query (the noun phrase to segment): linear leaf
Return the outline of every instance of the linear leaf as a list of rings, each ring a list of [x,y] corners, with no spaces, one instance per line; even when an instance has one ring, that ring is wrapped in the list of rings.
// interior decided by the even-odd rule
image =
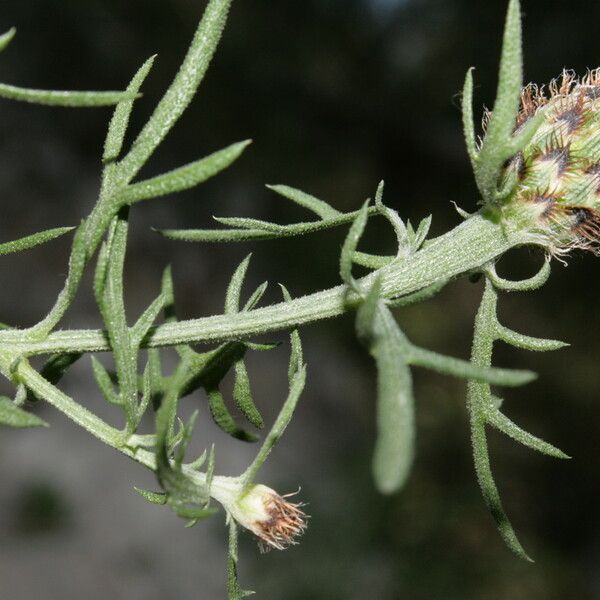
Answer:
[[[13,27],[3,34],[0,35],[0,52],[2,52],[10,43],[14,37],[16,33],[16,29],[17,28]]]
[[[119,102],[116,107],[111,120],[105,141],[102,162],[109,162],[117,159],[121,151],[124,139],[127,129],[135,97],[150,71],[156,56],[154,55],[149,58],[139,69],[132,79],[125,92],[132,94],[132,98]]]
[[[245,304],[242,310],[244,312],[252,310],[260,301],[264,295],[268,287],[268,283],[269,282],[265,281],[257,287],[258,288],[254,291]]]
[[[430,299],[438,293],[448,284],[449,280],[447,279],[443,279],[418,291],[399,298],[388,301],[388,306],[395,308],[408,306],[412,304],[422,302]]]
[[[497,329],[498,338],[507,343],[518,348],[541,352],[557,350],[569,346],[569,344],[558,340],[546,339],[533,337],[518,333],[498,324]]]
[[[533,561],[525,551],[518,538],[503,507],[499,493],[492,474],[490,463],[484,422],[477,416],[471,413],[471,432],[475,469],[478,482],[485,502],[491,514],[502,537],[509,548],[518,556],[532,563]]]
[[[359,241],[364,231],[368,217],[368,200],[358,213],[345,239],[342,249],[340,259],[340,275],[343,282],[351,288],[355,290],[356,283],[352,275],[352,268],[354,255]]]
[[[302,346],[300,334],[297,328],[294,328],[290,334],[291,354],[288,369],[288,379],[290,386],[297,372],[301,369],[304,363]],[[285,302],[291,302],[292,298],[288,290],[283,284],[279,284],[282,290],[283,295]]]
[[[393,256],[375,255],[358,251],[354,253],[353,262],[358,265],[371,269],[376,270],[388,265],[397,258]]]
[[[327,203],[315,197],[300,190],[284,185],[266,185],[267,188],[309,210],[313,212],[323,220],[337,217],[344,214],[335,209]]]
[[[152,504],[161,505],[165,505],[167,502],[167,496],[163,493],[159,493],[153,492],[139,488],[134,486],[134,490],[143,498]]]
[[[133,347],[139,347],[155,322],[159,315],[164,309],[167,302],[167,295],[162,291],[157,298],[150,304],[139,318],[131,329],[131,342]]]
[[[473,66],[467,70],[463,88],[462,99],[462,111],[463,129],[467,150],[473,169],[477,167],[478,154],[474,124],[473,107]]]
[[[354,221],[358,214],[357,212],[344,213],[337,217],[325,220],[304,222],[290,225],[281,225],[250,219],[239,219],[235,221],[240,227],[248,225],[254,221],[261,227],[254,229],[216,229],[156,230],[160,234],[171,239],[192,242],[238,242],[267,240],[304,235],[348,224]],[[377,207],[372,207],[368,209],[369,216],[377,214]],[[269,231],[263,228],[268,227]]]
[[[510,0],[506,18],[499,72],[499,77],[497,93],[493,111],[479,155],[475,171],[478,187],[484,199],[488,202],[495,200],[496,191],[499,173],[505,160],[510,157],[510,150],[508,143],[512,136],[519,108],[521,90],[523,79],[521,17],[519,0]]]
[[[253,399],[248,373],[243,359],[236,362],[234,366],[235,378],[233,392],[233,397],[236,404],[240,410],[252,425],[258,428],[264,428],[264,421]]]
[[[86,262],[86,252],[84,228],[81,225],[77,230],[74,236],[69,261],[68,274],[64,285],[54,305],[46,317],[41,321],[29,330],[32,336],[38,335],[47,334],[58,324],[71,304],[77,292]]]
[[[405,483],[412,466],[414,454],[414,405],[411,373],[406,358],[407,342],[389,310],[378,297],[378,288],[374,285],[365,302],[359,307],[357,315],[357,331],[361,340],[367,344],[370,353],[375,360],[377,368],[377,437],[373,459],[373,472],[377,489],[384,494],[391,494],[398,491]]]
[[[248,254],[237,268],[231,279],[227,289],[224,310],[226,314],[231,314],[239,312],[241,291],[252,254]]]
[[[103,396],[108,402],[115,405],[121,405],[121,400],[115,390],[113,384],[112,379],[107,371],[100,361],[93,356],[91,358],[93,374],[95,381]]]
[[[256,476],[258,471],[264,463],[267,458],[274,447],[279,441],[290,422],[304,388],[306,379],[306,367],[304,364],[295,374],[292,380],[287,398],[255,459],[242,476],[245,485],[251,484]]]
[[[122,195],[122,201],[130,205],[143,200],[163,196],[192,188],[206,181],[231,165],[243,152],[252,140],[246,140],[231,145],[208,156],[153,178],[130,185]]]
[[[97,107],[114,105],[124,100],[134,100],[138,95],[125,92],[115,91],[59,91],[34,89],[26,88],[0,83],[0,98],[20,101],[42,105],[61,107]]]
[[[526,446],[543,454],[556,458],[565,459],[571,458],[559,449],[524,430],[517,425],[505,415],[496,409],[486,411],[485,416],[486,422],[514,440]]]
[[[504,369],[493,367],[482,367],[468,361],[446,356],[430,351],[412,346],[410,352],[409,363],[427,368],[437,372],[457,377],[490,384],[511,387],[521,386],[530,382],[536,378],[536,374],[530,371],[514,369]]]
[[[211,414],[216,424],[226,433],[232,437],[247,442],[255,442],[258,438],[257,436],[244,430],[237,426],[234,419],[225,404],[222,394],[217,389],[207,390],[207,392]]]
[[[490,265],[486,270],[486,275],[496,289],[508,292],[533,291],[543,286],[549,279],[551,272],[550,258],[546,257],[543,264],[537,273],[533,276],[527,279],[514,281],[502,278],[496,272],[494,265]]]
[[[4,396],[0,396],[0,425],[2,425],[16,428],[47,427],[47,423],[35,415],[27,412],[21,408],[14,404],[12,400]]]
[[[0,255],[4,255],[24,251],[57,238],[73,230],[75,227],[61,227],[43,231],[12,241],[0,244]]]
[[[193,98],[205,75],[222,35],[232,0],[210,0],[205,10],[186,55],[173,81],[158,104],[150,118],[134,142],[130,151],[121,162],[122,170],[133,178],[179,119]]]

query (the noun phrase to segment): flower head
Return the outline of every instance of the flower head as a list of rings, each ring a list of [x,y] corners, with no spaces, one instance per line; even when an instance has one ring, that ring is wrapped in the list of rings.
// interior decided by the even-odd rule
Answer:
[[[259,538],[262,548],[266,550],[273,548],[281,550],[297,543],[297,538],[306,530],[306,520],[307,516],[302,509],[302,504],[288,501],[289,495],[282,496],[272,489],[264,485],[254,484],[246,487],[238,480],[215,476],[212,487],[212,494],[226,509],[231,517]]]
[[[550,82],[547,93],[542,87],[530,84],[523,89],[515,133],[518,133],[537,113],[543,112],[543,120],[529,143],[508,162],[503,174],[504,182],[514,181],[514,185],[504,204],[504,214],[527,222],[529,228],[552,252],[560,254],[574,248],[598,251],[600,240],[600,69],[594,69],[579,79],[570,71],[564,71],[561,77]],[[489,120],[489,114],[483,121]]]

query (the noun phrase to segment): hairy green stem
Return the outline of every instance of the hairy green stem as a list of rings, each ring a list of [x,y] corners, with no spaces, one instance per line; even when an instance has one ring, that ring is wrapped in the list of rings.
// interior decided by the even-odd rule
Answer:
[[[381,279],[382,295],[387,298],[394,298],[415,292],[436,283],[481,268],[515,246],[531,243],[531,238],[524,232],[511,233],[481,215],[476,215],[435,240],[408,260],[397,260],[377,272]],[[284,330],[340,315],[355,304],[352,294],[348,295],[344,285],[285,302],[250,311],[227,315],[220,315],[164,324],[152,329],[145,341],[145,347],[164,347],[187,343],[212,342],[247,338],[255,335]],[[15,351],[28,355],[68,352],[98,352],[111,350],[106,333],[101,330],[65,330],[52,333],[45,340],[33,341],[19,338],[19,331],[0,332],[0,342],[10,345]],[[374,278],[373,273],[360,280],[359,284],[368,289]]]

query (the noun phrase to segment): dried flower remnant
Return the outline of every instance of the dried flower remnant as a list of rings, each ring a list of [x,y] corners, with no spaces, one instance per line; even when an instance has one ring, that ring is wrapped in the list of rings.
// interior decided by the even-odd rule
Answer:
[[[262,484],[254,484],[245,489],[242,483],[236,480],[231,480],[223,484],[224,477],[216,477],[213,486],[213,495],[225,508],[231,517],[259,538],[261,549],[268,550],[272,548],[282,550],[297,543],[297,538],[303,534],[306,528],[306,522],[307,516],[302,509],[302,503],[293,503],[288,500],[291,494],[281,496],[274,490]]]

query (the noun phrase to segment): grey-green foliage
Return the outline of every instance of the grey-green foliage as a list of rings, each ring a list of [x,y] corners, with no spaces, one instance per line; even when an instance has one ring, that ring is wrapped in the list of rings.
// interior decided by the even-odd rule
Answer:
[[[468,385],[467,405],[469,410],[474,461],[478,481],[486,503],[506,543],[518,556],[530,560],[518,539],[503,508],[492,473],[486,439],[486,426],[490,426],[498,430],[520,443],[541,453],[557,458],[569,458],[562,451],[522,429],[501,412],[502,401],[493,395],[489,383],[470,381]],[[497,317],[497,289],[503,289],[503,280],[496,276],[492,265],[488,270],[493,278],[486,278],[485,288],[481,304],[476,317],[472,354],[472,362],[482,367],[490,367],[492,360],[492,352],[495,341],[500,340],[517,347],[535,351],[549,351],[559,349],[568,345],[560,341],[535,338],[512,331],[499,323]],[[509,291],[521,290],[526,292],[542,285],[550,274],[547,260],[539,273],[531,279],[520,282],[505,282]]]
[[[485,499],[507,544],[519,555],[527,558],[505,514],[491,473],[485,427],[492,426],[523,445],[555,457],[566,458],[560,450],[521,429],[500,410],[502,401],[492,394],[490,385],[522,386],[536,377],[529,371],[493,368],[491,358],[494,341],[500,340],[520,348],[539,351],[558,349],[565,344],[519,334],[498,323],[496,312],[497,291],[526,291],[540,286],[549,276],[549,262],[531,279],[514,283],[498,276],[492,264],[510,248],[533,242],[526,232],[497,223],[498,209],[515,181],[499,182],[503,164],[528,141],[537,125],[536,117],[514,134],[522,77],[521,25],[519,0],[510,0],[504,37],[497,97],[484,139],[478,144],[474,128],[472,71],[467,72],[463,97],[463,119],[467,148],[484,206],[477,214],[460,213],[466,221],[438,238],[428,239],[431,215],[414,227],[383,203],[383,182],[378,186],[372,206],[368,199],[359,210],[343,213],[319,198],[286,185],[270,185],[268,189],[314,214],[313,220],[284,225],[247,217],[217,217],[226,228],[210,230],[186,229],[158,230],[169,238],[195,242],[237,242],[285,238],[350,225],[339,259],[342,285],[294,299],[283,285],[283,302],[259,307],[268,284],[261,284],[242,302],[243,286],[250,263],[249,255],[236,267],[226,292],[223,315],[185,320],[177,319],[172,271],[166,266],[157,295],[133,322],[127,317],[125,266],[130,214],[142,201],[193,188],[232,165],[243,153],[250,141],[235,142],[189,163],[141,181],[135,179],[192,100],[205,75],[223,31],[232,0],[210,0],[176,77],[128,149],[124,145],[136,99],[156,59],[146,59],[123,92],[61,92],[33,90],[0,83],[0,97],[61,106],[92,106],[116,104],[104,143],[102,181],[96,206],[77,227],[58,227],[0,244],[0,255],[12,254],[48,242],[75,228],[65,284],[47,314],[27,329],[0,324],[0,371],[15,388],[14,398],[0,397],[0,425],[35,428],[46,424],[28,409],[28,403],[43,399],[101,441],[155,472],[160,491],[136,490],[148,503],[168,506],[192,526],[216,512],[215,499],[225,507],[229,529],[228,590],[230,600],[247,596],[237,582],[238,528],[232,508],[251,489],[261,467],[290,424],[305,385],[307,371],[298,327],[356,309],[356,333],[373,357],[377,371],[377,431],[372,469],[377,489],[389,495],[405,485],[413,463],[415,443],[415,401],[412,388],[412,367],[421,367],[468,380],[468,400],[476,473]],[[288,395],[247,469],[235,479],[217,475],[214,445],[195,458],[187,459],[198,411],[185,422],[180,417],[180,403],[190,395],[190,403],[207,402],[216,425],[232,437],[247,442],[257,441],[265,424],[245,360],[247,353],[274,350],[279,342],[256,342],[256,335],[289,331]],[[484,272],[487,287],[477,316],[471,361],[445,356],[413,344],[400,329],[392,311],[431,298],[455,278]],[[62,376],[84,353],[110,351],[113,363],[111,368],[92,356],[91,369],[101,397],[122,411],[123,428],[112,426],[57,388]],[[56,330],[78,293],[86,267],[95,260],[93,290],[104,325],[102,330]],[[398,252],[384,257],[357,249],[370,217],[381,217],[394,229]],[[162,348],[175,348],[178,363],[170,373],[163,372]],[[30,356],[49,355],[39,372],[29,362]],[[223,393],[225,377],[234,377],[231,402]],[[0,35],[0,52],[10,44],[16,30]],[[356,264],[372,271],[361,279],[353,277]],[[204,341],[217,344],[201,352],[194,346]],[[238,423],[243,417],[249,422],[249,431]]]

